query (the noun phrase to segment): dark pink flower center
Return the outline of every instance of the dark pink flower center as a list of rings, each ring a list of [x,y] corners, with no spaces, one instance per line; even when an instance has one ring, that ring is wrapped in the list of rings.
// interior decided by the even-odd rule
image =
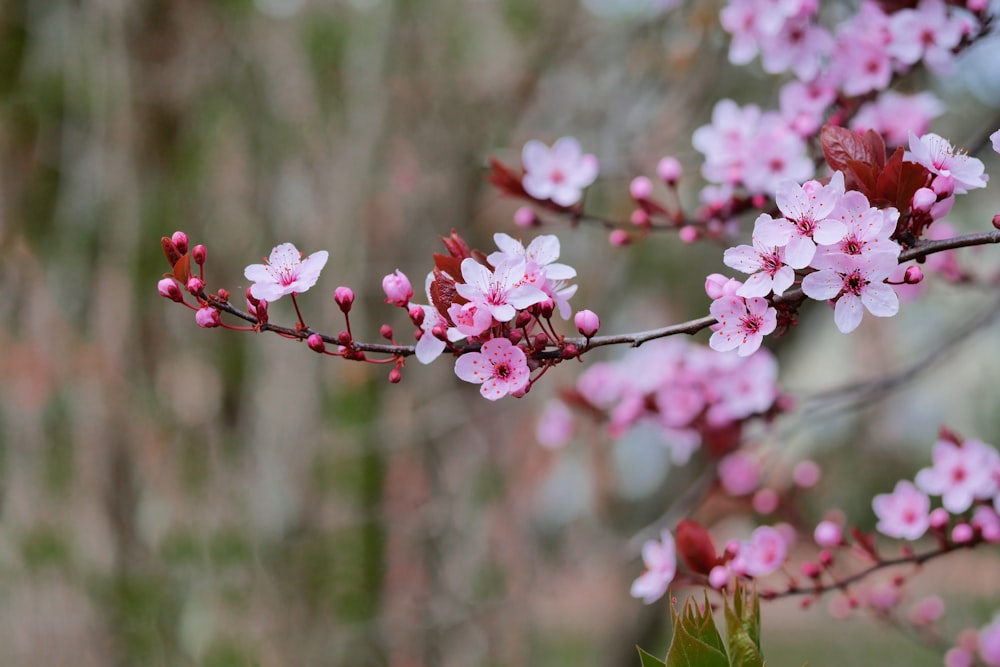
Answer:
[[[856,270],[845,276],[844,285],[846,291],[855,295],[860,296],[861,289],[867,285],[868,281],[861,275],[860,271]]]
[[[554,168],[550,173],[550,179],[553,183],[560,184],[565,180],[565,176],[562,170],[558,168]]]

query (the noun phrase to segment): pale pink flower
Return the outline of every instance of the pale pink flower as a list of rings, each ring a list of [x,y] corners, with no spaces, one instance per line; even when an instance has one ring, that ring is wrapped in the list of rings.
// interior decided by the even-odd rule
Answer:
[[[885,90],[874,101],[863,104],[852,120],[850,126],[854,130],[863,131],[871,129],[881,134],[889,146],[901,146],[907,144],[910,131],[920,136],[927,132],[932,120],[944,112],[944,103],[931,92],[908,95],[892,90]]]
[[[916,485],[927,494],[942,496],[942,506],[954,515],[970,509],[974,500],[991,498],[997,491],[996,471],[1000,465],[1000,454],[993,448],[977,440],[969,439],[960,446],[950,441],[942,440],[937,442],[932,449],[933,466],[919,471],[915,479]]]
[[[877,611],[883,612],[887,612],[896,607],[901,602],[901,596],[898,588],[893,582],[880,582],[871,586],[864,591],[865,595],[865,601],[869,607]]]
[[[717,469],[720,484],[729,495],[736,496],[741,496],[750,494],[759,486],[761,478],[760,466],[754,459],[744,452],[736,451],[725,456],[719,461]]]
[[[928,133],[920,137],[911,132],[909,136],[909,150],[904,153],[904,160],[920,164],[933,174],[950,177],[954,180],[954,193],[965,194],[968,190],[986,187],[988,176],[984,174],[985,168],[983,162],[970,156],[963,151],[957,151],[948,140],[934,133]]]
[[[523,259],[543,270],[546,278],[561,280],[572,278],[576,276],[576,270],[567,265],[556,262],[560,254],[560,243],[558,237],[551,235],[541,235],[533,239],[526,248],[520,241],[504,233],[495,233],[493,239],[500,251],[489,254],[487,258],[490,264],[496,266],[506,259]]]
[[[749,541],[740,542],[739,550],[733,562],[733,568],[739,573],[754,577],[759,577],[768,575],[780,568],[785,562],[787,554],[787,544],[780,531],[773,527],[767,526],[760,526],[753,531]]]
[[[642,547],[642,555],[646,571],[632,583],[630,593],[632,597],[641,598],[646,604],[650,604],[661,598],[665,594],[677,571],[676,550],[674,539],[670,532],[664,530],[659,541],[653,540],[647,541]]]
[[[992,506],[979,505],[974,508],[972,518],[970,522],[973,527],[980,531],[982,538],[989,543],[995,543],[1000,542],[1000,516]]]
[[[978,653],[983,662],[991,667],[1000,667],[1000,616],[994,618],[992,623],[982,628],[978,631]]]
[[[837,171],[826,186],[816,181],[809,181],[801,186],[793,181],[785,181],[777,187],[776,202],[785,219],[758,220],[761,224],[755,226],[754,236],[765,245],[785,246],[785,262],[795,270],[808,266],[814,255],[817,244],[830,245],[838,242],[847,234],[847,226],[841,221],[832,217],[837,206],[845,193],[843,173]]]
[[[784,262],[785,254],[781,247],[768,246],[755,239],[752,246],[742,245],[727,249],[724,253],[723,262],[728,266],[744,273],[752,274],[736,291],[736,295],[744,297],[763,297],[772,292],[776,295],[780,295],[793,284],[795,277],[794,270]],[[755,231],[762,221],[766,224],[771,218],[766,214],[762,214],[755,223]]]
[[[254,282],[250,289],[252,297],[272,303],[284,295],[302,293],[315,285],[322,270],[328,259],[328,252],[324,250],[318,251],[303,259],[301,254],[292,243],[284,243],[274,248],[265,264],[253,264],[246,267],[244,273],[246,278]]]
[[[876,253],[866,257],[847,255],[827,256],[823,263],[829,267],[806,275],[802,282],[802,291],[811,298],[819,300],[836,299],[835,314],[835,324],[842,333],[849,333],[857,328],[863,318],[864,308],[877,317],[892,317],[899,311],[899,300],[892,288],[884,282],[897,265],[897,258],[891,253]]]
[[[749,356],[759,348],[765,335],[772,333],[777,327],[776,311],[764,298],[756,297],[746,299],[737,295],[714,300],[710,307],[710,313],[718,322],[710,339],[710,348],[719,351],[728,351],[736,349],[741,357]]]
[[[973,653],[964,647],[953,647],[945,653],[944,662],[945,667],[973,667],[975,661],[975,657]]]
[[[841,526],[836,522],[829,520],[825,520],[818,523],[813,533],[814,540],[820,547],[827,548],[832,548],[838,546],[843,543],[843,532]]]
[[[468,337],[477,336],[490,328],[493,322],[493,317],[489,309],[484,307],[479,303],[470,301],[464,304],[453,303],[448,309],[448,315],[455,326],[448,329],[447,336],[450,341],[455,342]]]
[[[446,341],[435,337],[432,332],[436,326],[447,332],[449,328],[449,323],[433,305],[421,305],[411,304],[411,307],[420,307],[425,315],[421,325],[422,334],[415,347],[415,355],[421,364],[429,364],[438,358],[443,352],[447,345]]]
[[[921,60],[933,71],[939,74],[948,73],[955,58],[953,51],[963,37],[963,26],[961,21],[950,16],[943,0],[921,0],[915,9],[905,8],[892,14],[889,20],[889,29],[893,39],[888,47],[888,53],[905,65],[912,65]]]
[[[1000,153],[1000,130],[998,130],[989,136],[992,143],[993,150],[998,153]]]
[[[508,394],[517,394],[527,386],[530,374],[525,353],[520,347],[513,345],[507,338],[494,338],[482,344],[481,352],[465,353],[456,360],[455,374],[464,381],[481,385],[480,394],[490,400],[497,400]]]
[[[804,460],[797,463],[793,468],[792,474],[794,485],[804,488],[813,488],[819,481],[822,474],[820,467],[815,461],[809,460]]]
[[[551,449],[561,448],[572,438],[575,424],[572,412],[562,401],[551,401],[543,411],[538,420],[536,427],[536,437],[540,444]]]
[[[872,507],[879,520],[876,526],[878,531],[891,538],[913,540],[920,538],[927,530],[929,526],[930,500],[927,495],[918,489],[910,482],[903,480],[897,483],[892,494],[879,494],[873,499]]]
[[[782,86],[779,95],[779,106],[781,115],[795,133],[804,137],[813,135],[823,124],[827,110],[836,98],[836,89],[823,78],[805,82],[793,80]]]
[[[902,249],[898,244],[890,239],[895,230],[899,215],[895,208],[880,209],[872,207],[866,197],[860,192],[850,191],[843,196],[831,216],[843,222],[847,230],[845,235],[836,243],[822,246],[810,264],[817,269],[830,268],[837,256],[847,255],[860,257],[877,253],[888,253],[897,258]]]
[[[524,309],[545,300],[546,294],[537,287],[523,282],[526,264],[524,259],[508,259],[500,262],[492,272],[485,266],[471,258],[465,258],[461,264],[462,275],[465,282],[456,284],[456,291],[464,298],[484,305],[498,322],[509,322],[515,315],[517,310]]]
[[[522,182],[525,191],[532,197],[539,200],[551,199],[555,203],[561,206],[571,206],[580,200],[583,190],[595,181],[600,167],[597,158],[591,154],[583,154],[579,141],[572,137],[562,137],[550,148],[535,139],[526,143],[522,150],[522,164],[525,170]]]

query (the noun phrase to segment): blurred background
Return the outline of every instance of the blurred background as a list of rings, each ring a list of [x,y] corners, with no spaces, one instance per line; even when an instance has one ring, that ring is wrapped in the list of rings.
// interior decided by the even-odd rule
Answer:
[[[516,165],[524,141],[573,135],[601,159],[602,178],[587,197],[595,212],[626,218],[628,180],[671,153],[686,166],[689,204],[700,186],[690,137],[722,96],[776,107],[776,85],[755,66],[737,70],[726,62],[727,40],[716,25],[720,2],[660,3],[651,0],[10,0],[0,4],[0,466],[0,666],[132,665],[636,666],[635,643],[660,653],[668,645],[666,604],[645,607],[627,594],[641,568],[633,538],[689,487],[704,462],[671,471],[659,444],[639,436],[614,445],[591,423],[561,452],[538,446],[533,423],[546,398],[579,373],[564,363],[524,399],[488,403],[454,377],[450,363],[407,365],[401,385],[388,385],[385,367],[329,361],[281,338],[198,328],[190,312],[156,295],[156,282],[167,269],[158,240],[180,228],[208,248],[207,287],[244,293],[243,268],[289,240],[305,253],[327,248],[331,257],[317,287],[299,299],[310,326],[333,333],[343,326],[331,293],[341,283],[358,292],[352,323],[359,338],[374,341],[385,321],[406,341],[411,325],[382,301],[380,277],[398,267],[418,286],[452,227],[486,251],[496,230],[511,233],[514,204],[483,183],[490,155]],[[927,296],[890,322],[868,322],[851,338],[838,335],[826,309],[814,306],[795,335],[775,342],[786,391],[805,400],[769,437],[778,450],[772,484],[787,484],[788,465],[807,455],[825,464],[826,482],[801,508],[814,521],[831,505],[870,528],[870,498],[924,465],[939,424],[998,444],[996,299],[988,289],[932,284]],[[720,248],[684,246],[667,235],[628,249],[610,248],[604,229],[559,227],[563,261],[580,270],[574,306],[599,312],[606,332],[630,331],[704,315],[703,275],[722,269]],[[861,656],[906,656],[909,664],[940,664],[940,654],[865,618],[831,622],[821,603],[804,613],[793,603],[764,607],[765,653],[773,664],[861,665]],[[1000,80],[996,42],[970,55],[962,76],[931,84],[950,106],[934,129],[961,142],[997,128]],[[957,602],[949,628],[988,621],[1000,580],[993,553],[936,563],[932,582]],[[938,348],[948,351],[915,379],[844,409],[809,394],[901,370]],[[1000,206],[994,186],[965,197],[950,220],[963,231],[985,230]],[[720,538],[745,537],[754,519],[742,507],[723,507],[732,517]],[[987,276],[1000,252],[990,247],[962,255],[973,271]],[[291,303],[273,304],[271,321],[291,322]],[[968,337],[953,333],[982,316]],[[978,153],[995,170],[998,156]]]

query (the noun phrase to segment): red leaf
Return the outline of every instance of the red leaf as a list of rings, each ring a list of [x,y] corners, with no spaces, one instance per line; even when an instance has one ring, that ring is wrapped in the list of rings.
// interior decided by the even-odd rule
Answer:
[[[855,160],[875,166],[877,162],[872,146],[858,133],[845,128],[829,125],[824,125],[821,131],[821,144],[825,158],[832,169],[846,172],[848,161]],[[884,152],[882,158],[884,162]]]
[[[459,235],[455,229],[452,229],[449,237],[440,237],[443,243],[451,256],[460,260],[471,257],[471,251],[466,241]]]
[[[715,546],[708,531],[698,523],[689,519],[684,519],[676,526],[675,537],[677,550],[683,561],[691,571],[707,576],[715,566],[719,564],[719,560]]]
[[[510,196],[530,198],[523,189],[521,175],[517,173],[495,158],[491,158],[490,163],[491,171],[487,174],[486,179],[503,193]]]
[[[872,536],[863,532],[855,525],[851,530],[851,534],[859,547],[876,561],[880,561]]]
[[[454,324],[448,314],[449,307],[454,303],[464,304],[468,301],[460,296],[455,289],[455,281],[448,275],[435,267],[434,272],[434,278],[430,286],[429,290],[432,303],[441,315],[453,326]]]
[[[433,257],[435,268],[448,274],[455,280],[462,280],[461,265],[462,260],[458,258],[444,255],[437,253],[433,253]]]
[[[173,275],[182,285],[186,285],[190,277],[190,254],[184,254],[173,266]]]
[[[169,265],[173,267],[181,260],[182,255],[170,237],[161,237],[161,245]]]
[[[863,136],[863,138],[869,149],[869,154],[873,160],[873,166],[877,170],[882,169],[886,162],[886,147],[882,135],[869,128]]]
[[[876,171],[870,164],[856,160],[848,160],[847,165],[847,173],[850,177],[849,182],[847,184],[847,189],[856,189],[866,196],[870,200],[874,199],[876,192]]]

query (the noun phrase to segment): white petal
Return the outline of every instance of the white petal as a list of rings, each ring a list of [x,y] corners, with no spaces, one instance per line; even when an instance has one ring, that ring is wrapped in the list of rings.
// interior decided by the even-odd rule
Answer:
[[[848,293],[843,295],[837,302],[835,309],[835,324],[842,333],[849,333],[856,329],[862,320],[864,310],[861,301],[857,296]]]
[[[883,284],[870,284],[863,289],[861,295],[861,301],[871,314],[878,317],[890,317],[896,315],[899,310],[899,303],[898,298],[894,290],[889,285]]]

